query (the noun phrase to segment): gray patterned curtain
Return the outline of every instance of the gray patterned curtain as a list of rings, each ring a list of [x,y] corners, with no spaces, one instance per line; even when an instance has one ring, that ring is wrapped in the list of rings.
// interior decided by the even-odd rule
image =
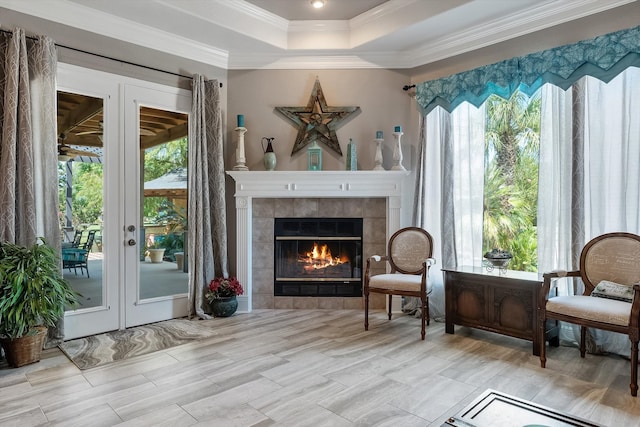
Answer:
[[[58,221],[58,188],[56,138],[56,80],[57,56],[54,41],[46,37],[26,38],[22,28],[11,32],[0,32],[0,121],[0,226],[0,240],[25,245],[32,245],[37,237],[43,236],[47,244],[60,251],[60,231]],[[62,319],[58,327],[50,329],[46,347],[57,345],[63,338]]]
[[[189,317],[211,318],[205,313],[206,305],[204,295],[209,282],[215,277],[228,275],[226,217],[222,127],[219,87],[218,80],[206,81],[201,75],[194,75],[192,86],[193,99],[192,106],[192,116],[189,122],[190,130],[188,180],[189,184],[188,207],[189,224],[188,259],[190,275],[189,282]]]

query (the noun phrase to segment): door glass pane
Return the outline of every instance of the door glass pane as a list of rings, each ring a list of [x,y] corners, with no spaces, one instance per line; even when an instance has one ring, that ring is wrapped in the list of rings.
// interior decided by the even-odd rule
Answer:
[[[104,300],[103,283],[103,244],[102,237],[104,212],[103,195],[103,144],[102,140],[103,108],[103,99],[84,95],[59,91],[57,95],[58,159],[59,194],[60,210],[59,215],[62,239],[63,276],[79,294],[80,309],[101,306]]]
[[[140,126],[141,192],[141,240],[145,243],[141,247],[141,258],[139,275],[140,283],[140,299],[154,298],[187,293],[188,288],[187,251],[187,176],[188,118],[186,114],[162,110],[143,106],[139,111]]]

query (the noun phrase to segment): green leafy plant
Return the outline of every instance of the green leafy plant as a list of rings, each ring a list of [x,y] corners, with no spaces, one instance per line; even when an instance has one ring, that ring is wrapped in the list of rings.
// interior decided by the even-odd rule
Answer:
[[[61,264],[57,253],[41,238],[30,247],[26,247],[9,243],[0,243],[0,336],[12,339],[35,333],[35,328],[39,326],[54,326],[59,318],[64,315],[65,307],[71,307],[77,305],[78,295],[63,278],[60,269]]]

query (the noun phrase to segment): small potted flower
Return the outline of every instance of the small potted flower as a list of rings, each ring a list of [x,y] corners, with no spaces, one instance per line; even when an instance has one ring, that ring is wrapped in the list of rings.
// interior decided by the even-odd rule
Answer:
[[[242,286],[236,277],[218,277],[209,282],[208,290],[205,296],[211,308],[212,312],[215,317],[228,317],[235,313],[238,306],[237,295],[242,295],[244,291]]]

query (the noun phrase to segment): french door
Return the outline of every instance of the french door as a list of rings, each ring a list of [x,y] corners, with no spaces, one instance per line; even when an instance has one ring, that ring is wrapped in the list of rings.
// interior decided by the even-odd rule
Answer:
[[[124,173],[125,187],[124,234],[123,238],[125,277],[125,327],[185,316],[187,312],[188,275],[185,268],[184,257],[186,246],[186,224],[187,164],[188,114],[190,107],[191,97],[183,91],[166,87],[127,85],[124,89]],[[171,167],[156,173],[157,167],[168,161],[173,162]],[[177,253],[182,256],[182,264],[175,258]]]
[[[186,149],[188,142],[188,113],[190,109],[190,93],[186,91],[60,63],[58,69],[58,84],[59,174],[61,181],[61,225],[63,229],[63,275],[80,294],[80,305],[67,311],[65,315],[65,340],[187,315],[188,276],[186,258],[186,162],[174,159],[175,167],[166,171],[166,154]],[[160,186],[148,191],[147,187],[173,173],[185,178],[179,181],[180,188]],[[151,243],[166,247],[163,256],[155,263],[150,259]],[[76,264],[69,260],[69,254],[88,254],[85,268],[73,268]],[[74,235],[80,236],[80,249],[72,241]],[[87,236],[91,234],[95,237],[88,245]]]

